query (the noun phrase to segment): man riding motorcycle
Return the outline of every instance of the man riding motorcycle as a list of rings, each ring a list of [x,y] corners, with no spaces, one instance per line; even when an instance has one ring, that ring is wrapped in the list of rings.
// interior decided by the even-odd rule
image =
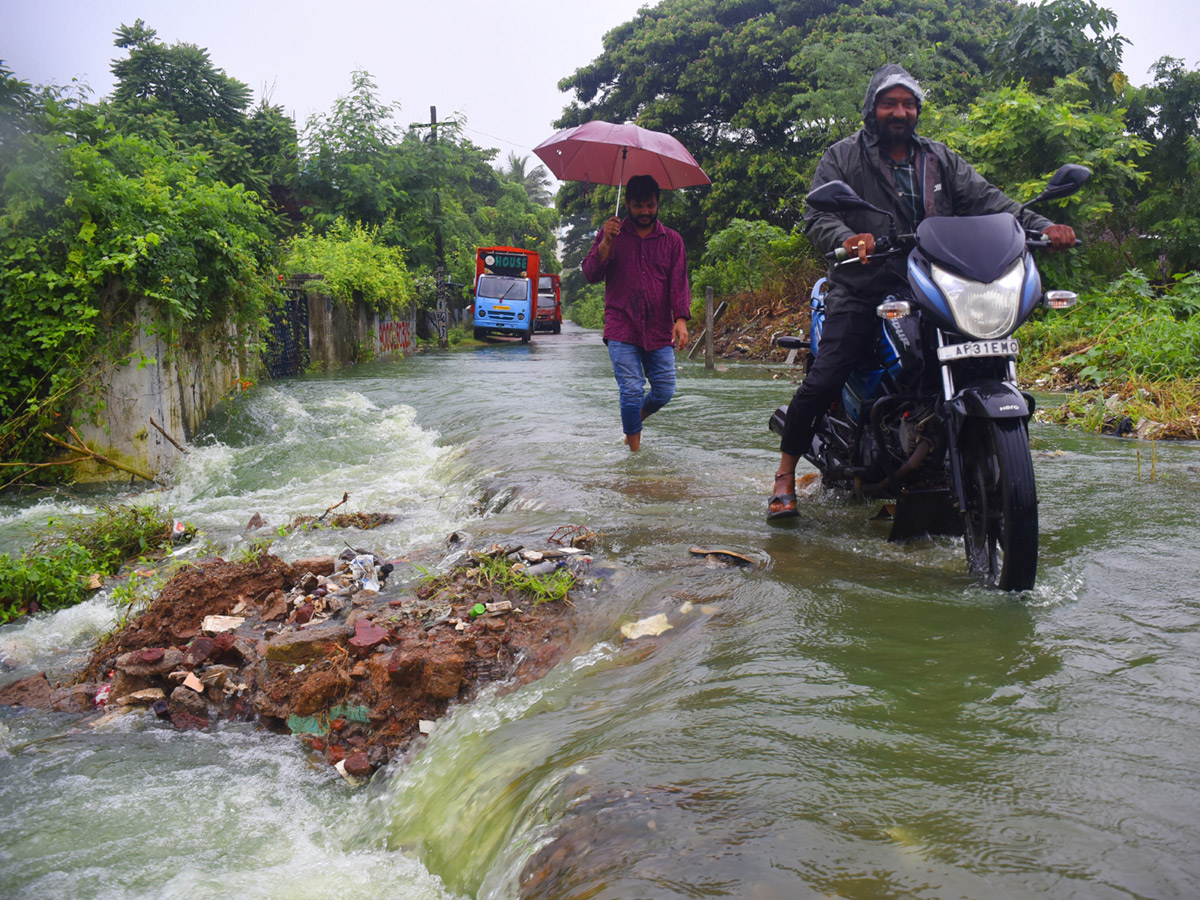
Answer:
[[[837,179],[846,182],[863,200],[893,213],[900,232],[912,232],[926,216],[975,216],[1000,212],[1012,212],[1024,227],[1045,233],[1053,251],[1075,246],[1075,231],[1025,210],[981,177],[966,161],[943,144],[915,134],[924,94],[917,81],[899,65],[888,64],[875,71],[864,96],[863,129],[829,147],[817,166],[812,188]],[[879,330],[875,309],[881,299],[905,285],[905,262],[901,256],[872,267],[867,257],[875,248],[875,235],[888,232],[888,217],[865,209],[839,215],[808,209],[804,215],[806,236],[822,254],[842,247],[862,265],[830,266],[825,304],[827,309],[818,356],[790,402],[781,443],[781,459],[768,505],[768,521],[796,517],[795,468],[813,438],[815,419],[836,399],[853,367],[865,359]]]

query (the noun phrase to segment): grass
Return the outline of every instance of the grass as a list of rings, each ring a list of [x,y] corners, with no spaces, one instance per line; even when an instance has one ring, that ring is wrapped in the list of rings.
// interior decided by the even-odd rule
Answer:
[[[29,550],[19,555],[0,554],[0,624],[29,612],[64,608],[77,604],[98,587],[101,579],[114,573],[129,560],[160,555],[169,547],[173,521],[170,512],[154,506],[117,505],[100,507],[94,514],[70,519],[52,519]]]
[[[1060,407],[1039,412],[1039,419],[1095,432],[1117,431],[1123,419],[1129,419],[1138,437],[1200,439],[1200,273],[1190,273],[1166,288],[1155,288],[1142,273],[1134,269],[1101,290],[1084,294],[1079,304],[1067,311],[1042,313],[1020,328],[1022,381],[1039,389],[1075,391]]]

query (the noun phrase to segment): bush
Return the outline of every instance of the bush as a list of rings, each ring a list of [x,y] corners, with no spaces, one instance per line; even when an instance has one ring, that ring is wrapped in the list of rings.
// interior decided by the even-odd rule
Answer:
[[[159,552],[170,543],[173,522],[169,514],[158,507],[124,506],[103,506],[94,516],[66,522],[52,520],[31,550],[18,556],[0,553],[0,624],[30,611],[61,609],[77,604],[85,598],[93,575],[106,576],[112,574],[130,559]]]

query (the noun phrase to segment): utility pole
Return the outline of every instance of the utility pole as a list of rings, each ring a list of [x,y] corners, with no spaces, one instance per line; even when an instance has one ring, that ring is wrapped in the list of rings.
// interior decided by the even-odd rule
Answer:
[[[434,234],[436,262],[436,305],[435,320],[438,337],[438,347],[445,350],[448,346],[448,313],[446,292],[445,261],[440,202],[440,166],[435,169],[437,181],[433,197]],[[431,145],[436,159],[437,149],[437,122],[436,106],[431,105],[430,110]]]

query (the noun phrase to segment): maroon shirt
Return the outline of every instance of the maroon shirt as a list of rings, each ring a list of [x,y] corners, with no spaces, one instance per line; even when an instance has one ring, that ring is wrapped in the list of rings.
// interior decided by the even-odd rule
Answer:
[[[598,232],[589,253],[580,266],[588,283],[605,282],[604,339],[630,343],[650,352],[671,345],[674,323],[679,318],[689,318],[691,301],[684,244],[679,234],[657,222],[646,239],[639,237],[632,219],[627,216],[622,222],[620,231],[613,241],[607,261],[600,261],[598,247],[603,235],[603,228]]]

